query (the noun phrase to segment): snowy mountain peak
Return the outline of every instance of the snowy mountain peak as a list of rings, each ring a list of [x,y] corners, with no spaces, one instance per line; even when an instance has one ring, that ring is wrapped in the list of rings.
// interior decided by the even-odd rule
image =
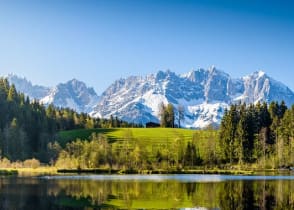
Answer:
[[[31,98],[33,98],[39,100],[50,92],[50,88],[42,86],[36,85],[34,85],[24,77],[20,77],[12,73],[7,75],[6,77],[10,83],[10,84],[14,84],[17,90],[24,93]]]
[[[61,83],[56,86],[51,88],[42,86],[34,85],[29,81],[25,78],[21,78],[14,74],[9,74],[7,77],[10,83],[15,85],[16,89],[20,92],[24,93],[32,99],[36,99],[40,101],[40,103],[47,105],[52,103],[56,106],[61,107],[67,107],[75,110],[78,112],[92,112],[93,108],[97,103],[99,99],[93,88],[86,87],[86,84],[76,79],[73,79],[65,83]]]
[[[73,85],[72,86],[86,85],[84,83],[74,78],[70,80],[66,83]]]
[[[257,71],[253,73],[250,75],[252,78],[259,79],[263,77],[268,77],[264,71],[260,70],[261,71]]]
[[[211,74],[212,73],[217,70],[216,69],[216,68],[213,64],[212,66],[208,68],[208,70]]]
[[[261,70],[259,71],[258,72],[258,77],[262,77],[265,76],[265,72]]]
[[[294,103],[294,95],[292,91],[284,85],[267,76],[264,72],[259,71],[240,79],[231,78],[231,76],[213,66],[206,70],[202,69],[192,70],[186,74],[178,75],[170,71],[158,71],[154,76],[150,75],[144,78],[140,77],[131,77],[127,78],[122,81],[113,83],[102,95],[97,105],[92,112],[93,116],[105,117],[116,116],[122,119],[130,122],[143,123],[150,121],[159,122],[159,105],[162,103],[166,104],[171,103],[176,107],[183,106],[185,111],[185,119],[181,124],[186,127],[202,128],[211,124],[215,125],[219,124],[224,111],[230,104],[239,102],[254,103],[261,101],[265,101],[269,102],[273,100],[279,101],[284,100],[288,105]]]
[[[156,76],[156,81],[168,80],[168,79],[176,77],[177,75],[173,72],[168,69],[169,70],[163,71],[161,71],[161,70],[157,72],[155,78]]]
[[[143,124],[150,121],[155,122],[159,122],[159,105],[162,103],[166,104],[171,103],[176,107],[183,106],[185,118],[181,124],[184,127],[203,128],[209,125],[217,125],[220,123],[224,110],[228,108],[230,104],[242,102],[250,103],[278,101],[284,100],[288,106],[294,104],[294,93],[286,86],[270,77],[264,71],[257,71],[240,79],[235,79],[223,71],[213,66],[208,69],[200,68],[181,75],[176,74],[170,70],[162,71],[145,76],[132,76],[117,80],[105,90],[99,99],[93,88],[86,87],[86,84],[76,79],[72,79],[65,83],[61,83],[54,87],[50,88],[42,86],[34,85],[26,79],[11,74],[7,77],[11,83],[15,85],[17,90],[24,93],[30,97],[37,99],[44,104],[48,104],[52,103],[60,107],[68,107],[74,109],[79,112],[86,112],[95,117],[102,117],[109,118],[111,115],[130,122],[141,123]]]
[[[79,94],[82,93],[87,92],[91,95],[96,95],[96,94],[93,88],[89,87],[87,87],[85,83],[76,79],[72,79],[65,83],[64,84],[62,83],[57,86],[58,87],[62,88],[63,85],[66,88],[70,88],[75,94]]]

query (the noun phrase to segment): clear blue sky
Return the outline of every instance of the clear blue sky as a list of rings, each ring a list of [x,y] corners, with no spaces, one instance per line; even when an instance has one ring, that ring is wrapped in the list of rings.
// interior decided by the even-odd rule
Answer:
[[[167,69],[174,71],[179,74],[201,67],[206,68],[213,65],[229,73],[234,77],[240,77],[258,70],[264,70],[271,76],[284,83],[294,90],[294,5],[293,1],[278,0],[274,1],[248,0],[209,0],[187,1],[133,0],[102,1],[78,0],[21,0],[17,1],[9,0],[2,0],[0,4],[0,76],[12,72],[26,77],[36,84],[54,85],[75,78],[82,80],[94,88],[99,94],[116,79],[133,75],[144,75]]]

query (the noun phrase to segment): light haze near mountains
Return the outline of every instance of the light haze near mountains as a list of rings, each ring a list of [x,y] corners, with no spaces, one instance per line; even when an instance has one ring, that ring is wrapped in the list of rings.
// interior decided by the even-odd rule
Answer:
[[[247,75],[254,71],[263,70],[276,79],[294,89],[293,74],[294,42],[294,10],[293,1],[233,1],[229,0],[221,1],[214,0],[208,1],[98,1],[55,0],[48,1],[17,0],[15,1],[0,1],[0,71],[2,76],[12,72],[28,78],[35,84],[43,84],[47,86],[54,86],[61,82],[74,78],[84,81],[91,86],[100,94],[116,79],[133,75],[145,75],[168,69],[179,74],[201,67],[207,68],[212,65],[224,70],[235,78]]]

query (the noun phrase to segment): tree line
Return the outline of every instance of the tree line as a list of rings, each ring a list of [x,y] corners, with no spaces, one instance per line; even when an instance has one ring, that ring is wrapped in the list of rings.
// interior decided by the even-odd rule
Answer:
[[[173,104],[169,103],[166,105],[163,103],[162,102],[159,106],[159,111],[160,125],[161,127],[174,128],[176,127],[181,128],[181,123],[184,119],[184,108],[182,105],[178,105],[176,109],[175,106]]]
[[[63,130],[90,128],[132,127],[136,127],[138,125],[125,122],[117,118],[112,117],[109,119],[91,118],[88,114],[82,113],[78,113],[68,108],[59,108],[52,105],[52,104],[46,107],[35,100],[31,100],[22,93],[18,93],[14,85],[10,85],[7,79],[3,78],[0,78],[0,158],[5,157],[12,161],[23,160],[34,157],[44,162],[48,162],[51,158],[48,149],[48,144],[54,141],[57,132]]]
[[[158,145],[155,144],[150,147],[142,143],[141,139],[136,139],[133,135],[131,130],[125,130],[123,139],[118,142],[110,142],[106,135],[93,133],[92,134],[89,140],[76,139],[75,141],[67,143],[64,149],[62,148],[56,143],[50,145],[53,150],[52,157],[57,157],[54,163],[57,168],[71,169],[105,168],[113,169],[134,170],[152,170],[163,169],[190,168],[197,165],[201,165],[202,161],[198,147],[194,141],[182,142],[178,139],[172,142],[162,143]]]
[[[221,161],[225,163],[234,164],[238,164],[257,163],[264,167],[273,168],[288,167],[293,166],[294,155],[293,151],[294,147],[293,141],[294,133],[294,104],[289,110],[283,101],[281,102],[271,102],[268,106],[267,102],[247,105],[246,104],[232,105],[229,110],[226,110],[221,123],[219,134],[220,135]]]
[[[233,104],[224,114],[218,131],[207,131],[195,132],[191,141],[185,142],[181,136],[176,137],[165,144],[152,144],[152,151],[138,139],[134,138],[130,132],[126,133],[122,141],[110,142],[106,136],[100,135],[92,136],[91,140],[77,140],[68,144],[63,148],[55,141],[57,132],[64,130],[91,128],[135,127],[140,126],[122,121],[115,117],[107,119],[92,118],[84,113],[79,113],[67,108],[57,108],[52,105],[44,106],[36,101],[32,101],[23,94],[17,92],[14,85],[10,85],[7,79],[0,79],[0,158],[5,157],[12,161],[36,158],[45,163],[52,163],[66,166],[71,164],[80,167],[92,168],[104,166],[120,168],[154,169],[163,168],[192,168],[198,166],[207,166],[238,165],[242,166],[253,165],[261,166],[265,168],[281,168],[293,166],[294,156],[293,150],[294,126],[294,106],[288,108],[284,102],[280,102],[249,104]],[[161,103],[160,116],[162,127],[180,127],[184,109],[180,106],[176,108],[171,104],[165,105]]]
[[[229,168],[233,167],[244,168],[284,168],[293,167],[294,155],[294,146],[293,142],[294,134],[293,128],[294,124],[294,105],[289,110],[284,102],[273,102],[269,104],[264,103],[250,104],[235,104],[225,111],[219,130],[210,129],[201,131],[195,131],[191,141],[185,141],[183,136],[176,136],[172,139],[166,142],[146,144],[140,142],[147,142],[142,139],[138,139],[133,136],[131,130],[127,130],[123,139],[110,143],[106,136],[93,134],[91,140],[77,140],[66,145],[57,156],[56,163],[57,167],[72,168],[97,168],[102,167],[120,169],[150,170],[165,169],[170,170],[203,168]],[[167,114],[169,109],[167,105]]]

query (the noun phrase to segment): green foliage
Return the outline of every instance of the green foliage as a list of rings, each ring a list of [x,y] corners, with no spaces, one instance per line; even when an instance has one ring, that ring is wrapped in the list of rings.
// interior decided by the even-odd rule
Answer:
[[[256,162],[259,167],[268,168],[288,167],[293,165],[294,157],[292,153],[294,147],[292,142],[294,134],[293,130],[294,122],[294,108],[288,109],[287,108],[284,102],[278,103],[273,101],[269,106],[265,103],[246,106],[245,104],[239,105],[232,105],[229,111],[226,111],[222,120],[220,130],[220,144],[222,161],[225,163],[235,164],[252,163]]]
[[[44,154],[46,150],[47,143],[52,139],[56,131],[53,124],[55,123],[45,114],[45,108],[35,101],[31,103],[28,98],[25,99],[24,95],[16,92],[14,85],[10,86],[7,80],[0,78],[0,146],[1,156],[6,157],[13,161],[20,160],[24,160],[35,156],[36,157],[41,160],[47,160]]]
[[[62,131],[58,138],[62,143],[66,145],[65,151],[61,152],[57,162],[58,168],[79,168],[112,167],[116,169],[131,170],[133,169],[138,170],[161,169],[184,168],[182,167],[192,168],[203,163],[202,159],[207,156],[211,159],[207,161],[211,164],[215,163],[216,153],[213,148],[207,149],[208,141],[213,145],[217,145],[215,141],[218,132],[213,130],[205,131],[199,131],[183,129],[167,128],[117,128],[115,129],[94,129],[84,130]],[[106,150],[96,151],[97,156],[93,156],[92,162],[98,163],[96,165],[86,164],[82,163],[78,164],[79,159],[85,159],[90,160],[89,156],[84,154],[89,154],[89,148],[101,148],[97,145],[93,146],[93,135],[105,139]],[[75,147],[76,144],[82,144],[83,149],[78,150],[83,151],[81,155],[77,150],[70,150],[70,148]],[[69,141],[70,138],[76,139],[82,136],[84,140]],[[107,152],[101,156],[102,151]],[[101,145],[101,140],[97,142]],[[210,156],[211,152],[214,156]],[[95,134],[90,135],[91,132]],[[72,153],[69,151],[75,151]]]
[[[184,156],[184,165],[187,166],[192,167],[196,165],[200,165],[202,161],[199,155],[199,151],[196,148],[195,144],[194,144],[190,142],[187,143],[189,144],[187,144]]]
[[[90,141],[82,141],[79,139],[71,143],[67,143],[65,149],[61,151],[57,160],[56,166],[60,168],[73,168],[77,169],[86,168],[97,168],[102,165],[112,165],[112,159],[109,157],[112,156],[112,151],[111,146],[108,142],[105,136],[101,134],[97,134],[93,133]]]
[[[165,127],[174,128],[175,126],[175,110],[173,105],[172,104],[168,104],[167,106],[162,103],[161,105],[160,103],[160,119],[161,127]]]
[[[110,120],[96,118],[92,118],[87,114],[83,113],[79,113],[67,108],[57,108],[52,105],[46,107],[35,101],[31,101],[22,94],[17,92],[14,85],[10,85],[6,79],[0,78],[0,156],[6,157],[12,161],[23,160],[35,157],[43,162],[54,162],[58,151],[56,145],[52,149],[52,143],[57,132],[63,130],[80,129],[107,128],[115,126],[128,127],[137,127],[140,125],[130,124],[122,121],[117,118]]]
[[[175,129],[175,120],[180,127],[180,122],[183,118],[183,107],[175,109],[172,104],[165,105],[161,103],[160,108],[161,126],[170,128],[129,128],[141,126],[124,122],[113,116],[108,120],[96,118],[95,119],[84,113],[77,113],[70,109],[57,108],[52,105],[45,107],[36,101],[31,101],[22,94],[17,92],[14,86],[9,84],[7,79],[0,79],[0,158],[6,158],[20,165],[22,160],[36,158],[40,161],[70,168],[93,168],[97,167],[114,168],[126,170],[165,169],[180,169],[185,167],[194,168],[198,166],[213,167],[220,164],[241,166],[249,164],[264,168],[280,168],[290,167],[294,165],[294,113],[294,105],[289,110],[284,103],[271,102],[271,104],[261,103],[254,105],[248,105],[242,104],[232,105],[230,109],[226,110],[220,126],[219,132],[211,130],[197,131],[182,129]]]
[[[175,109],[176,114],[175,116],[177,120],[177,127],[180,128],[181,128],[181,121],[184,120],[184,107],[182,105],[178,105],[177,109]]]
[[[220,128],[220,137],[221,141],[220,142],[222,150],[223,160],[232,164],[236,159],[236,155],[237,147],[236,141],[237,127],[239,119],[239,114],[236,105],[232,105],[229,111],[225,111],[225,112]]]

